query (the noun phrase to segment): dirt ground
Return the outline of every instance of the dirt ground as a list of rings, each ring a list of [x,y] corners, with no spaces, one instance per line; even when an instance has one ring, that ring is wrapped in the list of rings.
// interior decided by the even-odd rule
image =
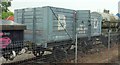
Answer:
[[[108,48],[101,49],[99,52],[93,53],[85,54],[81,56],[81,53],[78,52],[78,61],[76,62],[81,63],[114,63],[118,62],[118,45],[114,45],[113,47],[109,49],[109,50],[108,52]],[[75,61],[73,59],[66,62],[70,63],[68,62],[72,63]]]
[[[98,50],[100,51],[91,53],[83,54],[82,53],[78,51],[78,63],[118,63],[118,45],[113,45],[112,48],[109,49],[109,52],[107,48],[102,48]],[[74,57],[75,54],[72,52],[71,53],[73,54],[69,54],[71,55],[67,58],[69,60],[66,61],[61,62],[63,63],[74,63],[75,58]],[[35,57],[33,55],[29,54],[25,55],[27,54],[22,54],[24,55],[20,55],[17,59],[17,56],[14,60],[14,62],[18,60],[18,59],[21,60],[19,59],[23,60],[26,56],[28,58]],[[2,63],[9,63],[10,61],[5,62],[5,60],[2,60]]]

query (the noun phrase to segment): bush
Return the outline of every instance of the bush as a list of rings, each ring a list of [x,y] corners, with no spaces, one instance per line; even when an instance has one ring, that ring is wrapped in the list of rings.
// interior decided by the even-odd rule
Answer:
[[[15,15],[12,13],[14,12],[2,12],[2,19],[6,19],[7,17]]]

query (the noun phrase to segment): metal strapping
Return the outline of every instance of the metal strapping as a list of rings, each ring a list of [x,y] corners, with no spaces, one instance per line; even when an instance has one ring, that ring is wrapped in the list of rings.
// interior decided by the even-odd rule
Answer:
[[[51,7],[49,7],[55,17],[63,28],[67,34],[70,38],[71,40],[72,38],[68,32],[67,29],[65,29],[61,22],[58,20],[58,18],[54,12]]]

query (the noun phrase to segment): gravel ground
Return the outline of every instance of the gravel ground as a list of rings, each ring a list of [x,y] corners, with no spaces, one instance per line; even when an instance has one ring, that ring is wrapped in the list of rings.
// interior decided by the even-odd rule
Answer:
[[[33,52],[30,52],[26,53],[16,56],[13,61],[8,60],[7,62],[3,57],[0,58],[0,62],[1,64],[4,63],[10,63],[18,61],[21,61],[27,59],[34,58],[35,56],[31,53]],[[52,54],[49,52],[45,52],[45,56],[47,54]]]
[[[115,45],[111,48],[110,49],[109,53],[107,48],[103,48],[99,49],[99,52],[96,52],[84,54],[78,51],[78,63],[119,63],[118,58],[118,45]],[[4,58],[0,58],[0,63],[8,63],[17,61],[22,60],[23,60],[34,57],[34,55],[32,54],[24,54],[20,55],[17,57],[12,61],[5,61],[5,59]],[[75,55],[73,51],[70,53],[69,54],[67,60],[68,61],[61,60],[62,63],[74,63],[74,57]],[[38,64],[38,63],[42,61],[36,60],[38,61],[34,62]],[[47,60],[51,59],[52,58],[48,58]],[[34,65],[31,63],[33,62],[29,63],[30,64]],[[48,53],[46,52],[46,54],[50,54]]]

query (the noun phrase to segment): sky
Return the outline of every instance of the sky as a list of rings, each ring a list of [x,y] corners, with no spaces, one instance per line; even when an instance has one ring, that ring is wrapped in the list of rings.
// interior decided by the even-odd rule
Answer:
[[[11,11],[14,11],[14,9],[28,8],[39,7],[46,6],[50,6],[64,8],[78,10],[88,10],[101,12],[105,9],[110,10],[111,13],[116,14],[118,11],[118,3],[120,0],[13,0],[12,2],[12,6],[10,8]]]

